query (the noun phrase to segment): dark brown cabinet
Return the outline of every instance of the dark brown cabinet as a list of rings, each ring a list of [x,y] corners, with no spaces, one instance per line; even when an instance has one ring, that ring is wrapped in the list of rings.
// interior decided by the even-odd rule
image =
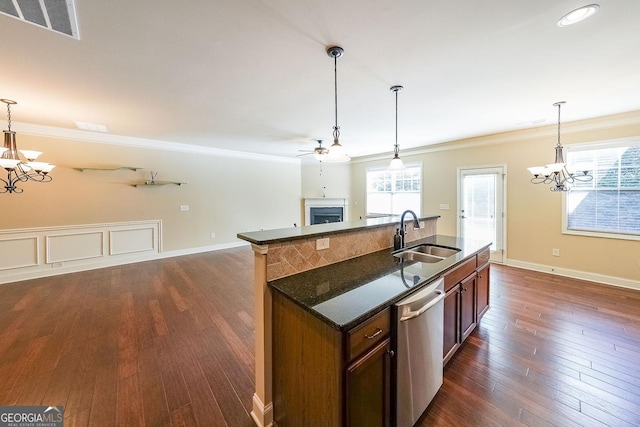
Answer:
[[[461,342],[463,342],[473,330],[476,325],[476,274],[474,273],[461,282],[460,287],[460,320]]]
[[[477,308],[476,306],[477,319],[480,319],[489,308],[490,304],[490,270],[488,262],[485,264],[480,266],[477,273]]]
[[[443,358],[444,362],[448,361],[458,348],[460,342],[459,335],[459,316],[458,316],[460,304],[459,292],[460,286],[458,285],[448,291],[444,300],[444,319],[443,330],[444,334],[443,347]]]
[[[459,347],[475,328],[479,320],[489,307],[489,265],[488,260],[489,250],[485,249],[477,255],[462,263],[456,268],[445,274],[445,290],[446,294],[444,306],[444,331],[443,360],[445,364],[451,359]],[[478,261],[482,263],[478,269]]]
[[[361,426],[390,426],[391,363],[390,324],[390,309],[387,308],[359,325],[345,332],[338,331],[276,292],[273,296],[273,395],[275,420],[278,426],[323,425],[356,427]]]
[[[390,362],[391,358],[390,339],[387,338],[348,366],[346,372],[346,425],[350,427],[386,426],[390,426]]]

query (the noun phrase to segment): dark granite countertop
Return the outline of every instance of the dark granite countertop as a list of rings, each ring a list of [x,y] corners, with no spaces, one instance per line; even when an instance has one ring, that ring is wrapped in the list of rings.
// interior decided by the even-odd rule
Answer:
[[[365,220],[319,224],[308,226],[296,227],[241,233],[236,234],[238,238],[255,244],[262,245],[308,238],[323,236],[323,235],[354,231],[362,229],[386,226],[392,224],[399,224],[400,220],[400,216],[387,216],[389,217],[373,218]],[[419,217],[420,220],[435,219],[440,218],[439,214],[430,216]]]
[[[400,300],[408,294],[439,277],[465,259],[474,255],[491,244],[487,242],[472,241],[450,236],[438,235],[409,243],[408,247],[426,243],[441,246],[462,249],[458,253],[437,263],[425,263],[410,261],[398,261],[388,249],[269,282],[268,285],[308,311],[340,330],[347,330],[369,317]]]

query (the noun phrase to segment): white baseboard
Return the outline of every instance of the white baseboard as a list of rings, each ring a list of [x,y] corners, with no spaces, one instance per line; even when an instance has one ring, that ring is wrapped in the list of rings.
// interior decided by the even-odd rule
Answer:
[[[274,427],[273,416],[273,404],[271,403],[264,405],[261,400],[255,392],[252,399],[253,405],[253,409],[251,412],[251,416],[253,420],[257,427]]]
[[[511,259],[505,259],[504,265],[530,270],[549,273],[560,276],[584,280],[599,283],[632,289],[640,290],[640,281],[588,272],[546,265]]]

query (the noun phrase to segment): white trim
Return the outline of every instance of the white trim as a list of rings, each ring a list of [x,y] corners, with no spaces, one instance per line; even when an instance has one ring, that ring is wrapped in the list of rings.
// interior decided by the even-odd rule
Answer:
[[[235,158],[294,164],[301,164],[301,160],[292,158],[238,151],[188,144],[140,138],[88,131],[16,122],[11,122],[16,131],[23,134],[44,137],[79,141],[91,143],[106,144],[130,147],[187,153],[212,156],[216,157]]]
[[[488,164],[490,165],[462,166],[457,168],[457,181],[456,186],[457,190],[456,209],[456,228],[458,236],[462,236],[462,221],[460,221],[462,215],[461,211],[462,203],[462,175],[466,173],[469,174],[495,174],[500,182],[496,184],[496,192],[500,188],[501,192],[498,196],[501,203],[500,212],[495,214],[502,216],[500,221],[501,229],[499,232],[501,238],[501,242],[493,242],[496,246],[496,251],[492,251],[493,257],[497,257],[496,253],[501,251],[500,257],[503,263],[507,256],[507,178],[507,164]],[[493,262],[498,262],[496,258]]]
[[[252,418],[258,427],[273,427],[273,404],[271,403],[264,405],[256,393],[255,392],[252,399],[253,405],[253,409],[250,414]]]
[[[561,214],[562,218],[562,226],[561,233],[567,235],[584,236],[589,237],[639,241],[640,239],[640,234],[626,233],[618,233],[610,231],[583,230],[579,229],[570,229],[568,225],[568,219],[567,192],[562,192],[561,203],[562,210]],[[572,151],[580,151],[614,149],[624,147],[631,147],[640,146],[640,137],[626,137],[616,139],[595,141],[583,143],[578,143],[565,146],[567,154]],[[586,191],[598,191],[597,187]]]
[[[640,281],[588,272],[546,265],[511,259],[505,259],[505,265],[535,271],[548,273],[560,276],[589,281],[609,285],[638,290],[640,290]]]

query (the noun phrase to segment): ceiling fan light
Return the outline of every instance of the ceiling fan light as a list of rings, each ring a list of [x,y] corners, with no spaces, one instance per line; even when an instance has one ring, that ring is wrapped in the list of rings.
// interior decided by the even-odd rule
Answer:
[[[324,152],[318,151],[314,151],[314,153],[313,154],[316,160],[321,161],[326,157],[326,153]]]

